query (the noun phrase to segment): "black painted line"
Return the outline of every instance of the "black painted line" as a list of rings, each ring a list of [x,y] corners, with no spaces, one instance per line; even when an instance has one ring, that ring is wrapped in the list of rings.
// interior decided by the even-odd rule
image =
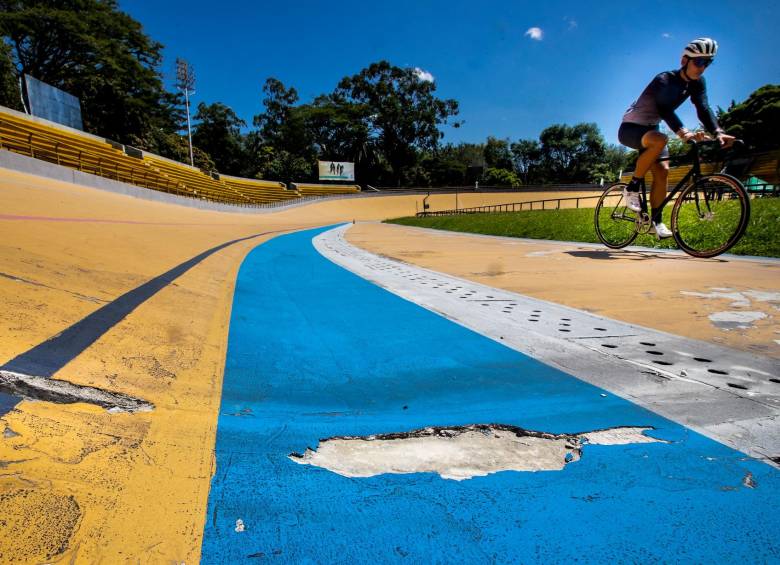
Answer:
[[[0,367],[3,370],[43,377],[50,377],[75,358],[139,306],[189,270],[213,254],[231,245],[265,235],[285,232],[290,230],[276,230],[252,235],[222,243],[199,254],[120,296],[49,339],[12,359]]]

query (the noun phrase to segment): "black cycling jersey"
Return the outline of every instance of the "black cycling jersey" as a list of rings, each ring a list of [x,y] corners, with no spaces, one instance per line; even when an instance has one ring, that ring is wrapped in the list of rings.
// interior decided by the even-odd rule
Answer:
[[[663,119],[673,132],[677,132],[683,125],[675,111],[689,96],[696,109],[699,120],[710,133],[716,134],[719,128],[716,118],[709,105],[706,92],[706,84],[703,77],[697,80],[685,81],[678,70],[663,72],[657,75],[645,89],[640,96],[629,108],[623,117],[623,122],[634,123],[649,126],[655,126]]]

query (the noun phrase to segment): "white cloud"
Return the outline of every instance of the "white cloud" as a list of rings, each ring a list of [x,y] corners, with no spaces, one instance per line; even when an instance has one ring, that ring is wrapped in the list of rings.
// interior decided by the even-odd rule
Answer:
[[[526,31],[524,35],[529,37],[534,40],[541,41],[543,37],[543,30],[538,27],[531,27]]]
[[[415,67],[414,70],[415,75],[417,76],[419,80],[427,82],[434,82],[434,76],[429,72],[422,69],[418,67]]]
[[[578,27],[578,25],[577,21],[572,18],[565,16],[564,19],[568,24],[568,30],[572,30]]]
[[[661,34],[662,38],[667,38],[667,39],[672,37],[673,36],[669,33],[665,32]]]

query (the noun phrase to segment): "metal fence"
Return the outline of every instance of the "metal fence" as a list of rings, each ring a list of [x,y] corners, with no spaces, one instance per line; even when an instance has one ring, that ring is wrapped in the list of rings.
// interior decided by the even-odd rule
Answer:
[[[507,213],[536,210],[557,210],[561,208],[561,202],[575,202],[574,208],[579,209],[581,201],[596,200],[600,198],[602,194],[598,195],[547,199],[521,202],[490,205],[445,210],[417,212],[416,217],[461,215],[476,214]],[[780,197],[780,185],[766,183],[751,185],[746,187],[749,196],[756,197]]]

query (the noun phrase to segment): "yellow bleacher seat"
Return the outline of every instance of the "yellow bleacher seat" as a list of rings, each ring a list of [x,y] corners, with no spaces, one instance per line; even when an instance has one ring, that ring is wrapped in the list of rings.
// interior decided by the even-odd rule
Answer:
[[[360,185],[332,185],[305,183],[294,183],[295,188],[299,191],[302,196],[326,196],[342,194],[355,194],[360,192]]]
[[[220,180],[253,202],[262,204],[289,200],[302,196],[296,191],[288,189],[284,183],[257,179],[249,179],[224,175],[220,175]]]
[[[133,148],[58,124],[0,107],[0,148],[85,172],[160,191],[195,198],[246,206],[272,204],[306,196],[327,196],[358,193],[361,188],[356,185],[331,185],[303,183],[288,188],[284,183],[211,174],[185,164]]]

